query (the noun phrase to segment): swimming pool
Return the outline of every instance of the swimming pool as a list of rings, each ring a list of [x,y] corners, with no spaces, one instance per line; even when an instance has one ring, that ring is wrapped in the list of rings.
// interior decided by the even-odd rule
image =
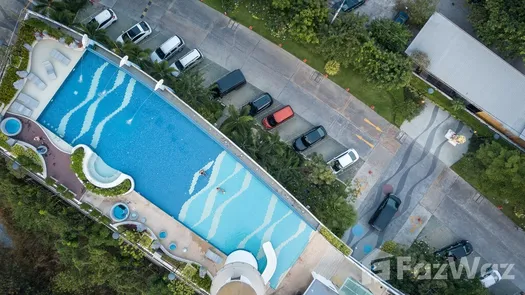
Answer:
[[[266,263],[262,248],[264,242],[271,241],[275,248],[278,259],[277,271],[270,281],[271,287],[276,288],[283,276],[295,262],[306,246],[312,233],[313,229],[269,188],[222,146],[185,116],[147,87],[94,52],[88,50],[79,62],[38,119],[40,123],[72,145],[87,144],[110,166],[135,178],[135,190],[173,217],[177,219],[219,249],[227,254],[237,249],[244,249],[254,254],[259,263],[260,270],[264,269]],[[198,174],[201,169],[207,171],[205,176]],[[224,188],[224,193],[217,191],[217,187]]]

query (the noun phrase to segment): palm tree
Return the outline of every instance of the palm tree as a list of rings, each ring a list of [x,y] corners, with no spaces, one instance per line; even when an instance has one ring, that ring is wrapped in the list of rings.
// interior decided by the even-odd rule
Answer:
[[[78,12],[81,9],[86,5],[88,1],[86,0],[62,0],[64,3],[67,9],[73,12],[74,13]]]
[[[66,7],[64,3],[59,1],[53,0],[49,0],[45,1],[39,1],[35,4],[33,9],[37,12],[42,14],[46,16],[50,16],[51,12],[64,9]]]
[[[254,126],[254,118],[249,115],[249,108],[245,107],[238,111],[235,106],[229,104],[228,111],[229,117],[224,121],[220,127],[220,129],[224,134],[229,135],[233,134],[234,130],[239,135],[249,136],[251,133]]]
[[[49,17],[58,22],[63,24],[67,26],[69,26],[72,24],[75,17],[75,14],[70,11],[65,9],[60,9],[62,10],[52,10],[49,15]]]
[[[93,22],[89,22],[91,23],[77,25],[77,29],[82,33],[87,35],[90,39],[105,43],[108,41],[108,37],[106,31],[102,29],[98,30],[98,25]]]
[[[170,66],[167,61],[163,61],[161,62],[156,62],[152,63],[150,69],[149,67],[149,72],[151,76],[158,80],[168,77],[174,71],[176,70]],[[148,57],[149,59],[149,54]]]

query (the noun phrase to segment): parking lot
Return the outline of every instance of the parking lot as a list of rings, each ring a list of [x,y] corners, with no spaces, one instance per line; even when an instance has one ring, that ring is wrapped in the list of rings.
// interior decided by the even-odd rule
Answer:
[[[295,113],[294,117],[271,131],[278,133],[284,142],[291,144],[295,138],[314,127],[322,124],[328,131],[327,137],[304,152],[304,157],[316,153],[321,154],[326,161],[340,154],[349,148],[355,148],[361,156],[365,158],[371,148],[369,136],[355,128],[356,133],[369,140],[368,144],[353,136],[350,141],[343,143],[339,140],[331,136],[331,130],[340,129],[336,134],[342,137],[340,133],[347,131],[337,127],[345,127],[335,120],[330,120],[331,124],[327,126],[326,121],[312,113],[310,107],[316,107],[307,103],[298,105],[289,97],[309,96],[315,100],[314,96],[308,93],[304,89],[275,77],[269,79],[259,72],[266,70],[263,64],[273,64],[277,66],[277,71],[291,78],[295,74],[290,72],[287,66],[296,61],[290,60],[274,60],[265,45],[252,48],[254,43],[259,44],[260,40],[256,39],[252,34],[237,34],[242,29],[235,23],[229,22],[225,27],[215,26],[211,22],[202,20],[215,20],[216,16],[204,15],[200,18],[193,14],[198,12],[192,9],[192,16],[188,14],[189,20],[175,17],[177,13],[183,13],[184,5],[178,6],[174,13],[169,13],[176,8],[172,4],[178,2],[169,1],[171,4],[157,2],[148,7],[147,13],[141,18],[142,14],[147,3],[141,0],[125,1],[102,1],[98,4],[90,7],[76,17],[82,22],[86,22],[105,8],[102,4],[106,4],[114,10],[119,20],[106,30],[109,37],[114,40],[123,32],[141,20],[145,20],[153,28],[153,33],[143,41],[139,43],[140,47],[154,50],[175,34],[183,38],[186,44],[184,49],[170,58],[167,62],[172,63],[194,48],[198,48],[206,58],[196,67],[202,74],[207,87],[230,71],[215,61],[224,61],[223,65],[234,65],[232,69],[240,67],[247,79],[248,83],[237,90],[225,96],[221,101],[226,105],[233,105],[239,109],[267,91],[273,96],[274,102],[271,107],[256,115],[256,121],[260,123],[262,119],[285,105],[291,105]],[[364,161],[360,160],[337,176],[342,180],[350,181]],[[246,62],[240,64],[238,58],[243,55],[246,48],[261,52],[259,58],[252,63]],[[202,38],[202,30],[215,30],[219,38],[212,41],[207,40],[218,37],[208,33],[207,38]],[[225,45],[221,47],[214,46],[212,42],[223,42],[231,38],[234,46]],[[226,50],[241,50],[238,55],[232,54]],[[206,14],[206,10],[202,10],[197,13]],[[305,118],[305,114],[317,119]],[[275,92],[276,88],[280,88],[281,92]],[[356,141],[358,145],[348,144]],[[260,79],[250,79],[257,76]],[[196,16],[198,21],[192,20]]]

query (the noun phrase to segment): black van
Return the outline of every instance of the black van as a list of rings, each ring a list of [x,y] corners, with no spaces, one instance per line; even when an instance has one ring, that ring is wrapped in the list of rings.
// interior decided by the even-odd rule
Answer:
[[[388,225],[400,207],[401,201],[398,197],[394,195],[389,193],[385,199],[381,203],[370,219],[369,222],[370,225],[377,230],[380,231],[384,230]]]
[[[250,110],[249,112],[250,116],[254,116],[259,113],[268,108],[272,105],[273,101],[273,100],[270,94],[266,93],[265,93],[260,96],[248,104],[249,108],[250,106]]]
[[[211,90],[214,98],[218,99],[223,97],[229,93],[237,89],[246,84],[246,80],[240,69],[238,69],[229,73],[217,81],[211,86]]]

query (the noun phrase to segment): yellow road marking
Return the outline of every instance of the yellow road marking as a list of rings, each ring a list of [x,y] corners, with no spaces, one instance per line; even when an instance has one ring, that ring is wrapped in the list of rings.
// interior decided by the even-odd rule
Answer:
[[[360,140],[364,142],[369,146],[372,148],[374,148],[374,145],[366,140],[360,135],[356,135],[356,137],[360,139]]]
[[[382,132],[383,132],[380,127],[379,127],[371,122],[371,121],[366,118],[365,117],[364,121],[375,128],[377,131]]]

